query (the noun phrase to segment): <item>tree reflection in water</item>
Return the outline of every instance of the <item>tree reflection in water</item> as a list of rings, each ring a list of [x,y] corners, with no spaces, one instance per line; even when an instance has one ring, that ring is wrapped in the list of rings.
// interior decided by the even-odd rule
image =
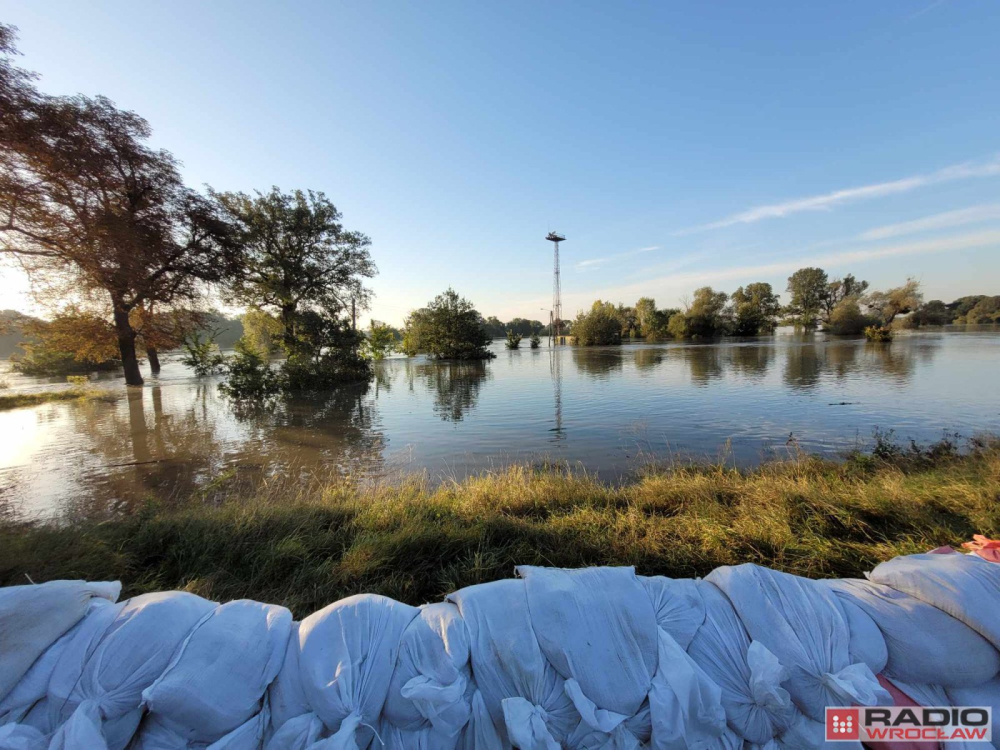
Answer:
[[[475,407],[482,387],[493,376],[485,360],[455,361],[407,362],[407,375],[412,391],[415,380],[420,379],[434,398],[434,411],[444,421],[461,422],[466,413]]]
[[[699,387],[705,387],[713,380],[723,376],[724,371],[719,347],[708,344],[701,345],[697,344],[692,344],[675,350],[683,357],[690,370],[692,383]]]
[[[623,360],[621,347],[574,347],[572,349],[572,356],[574,363],[580,372],[597,379],[605,380],[610,378],[613,374],[618,375],[623,370]]]
[[[368,397],[369,383],[352,385],[298,399],[281,400],[266,409],[234,411],[226,400],[211,392],[215,384],[200,384],[187,388],[171,386],[172,400],[165,405],[160,387],[129,387],[126,396],[110,411],[105,404],[83,402],[72,412],[76,431],[87,438],[90,452],[102,458],[102,470],[83,477],[88,491],[73,499],[66,513],[69,517],[101,517],[133,509],[147,501],[171,502],[176,500],[250,497],[264,484],[280,480],[300,483],[349,474],[376,472],[381,465],[384,437],[376,428],[376,404]]]
[[[750,379],[760,379],[765,376],[775,356],[775,347],[770,341],[761,339],[752,343],[735,345],[726,349],[729,366],[732,371]]]

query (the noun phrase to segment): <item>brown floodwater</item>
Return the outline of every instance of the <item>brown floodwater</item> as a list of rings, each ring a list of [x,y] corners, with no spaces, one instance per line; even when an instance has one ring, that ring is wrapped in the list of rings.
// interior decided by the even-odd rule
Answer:
[[[743,466],[799,449],[833,456],[870,441],[874,429],[893,430],[900,440],[934,441],[951,432],[966,436],[1000,428],[1000,331],[975,332],[937,331],[902,335],[889,345],[810,334],[780,333],[771,337],[700,344],[631,344],[618,347],[504,350],[502,342],[494,342],[497,359],[476,363],[431,362],[423,358],[393,358],[378,364],[374,381],[318,396],[288,400],[267,413],[241,413],[218,393],[218,378],[198,379],[173,356],[163,357],[163,371],[140,388],[126,388],[118,376],[103,376],[97,384],[118,396],[113,401],[64,402],[0,412],[0,519],[74,518],[128,512],[149,499],[167,502],[201,493],[208,497],[215,482],[237,478],[247,487],[279,477],[294,484],[337,475],[374,479],[424,471],[432,480],[464,476],[513,462],[565,461],[612,481],[625,478],[650,460],[724,459]],[[0,372],[13,391],[52,388],[52,382]]]

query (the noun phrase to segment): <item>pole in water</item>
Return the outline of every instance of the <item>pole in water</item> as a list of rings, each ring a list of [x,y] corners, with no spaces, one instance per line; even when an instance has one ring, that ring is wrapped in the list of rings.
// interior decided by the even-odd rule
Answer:
[[[562,320],[561,291],[559,251],[559,243],[567,238],[555,232],[549,232],[545,239],[554,243],[554,262],[552,327],[549,331],[554,331],[555,342],[560,344],[560,339]]]

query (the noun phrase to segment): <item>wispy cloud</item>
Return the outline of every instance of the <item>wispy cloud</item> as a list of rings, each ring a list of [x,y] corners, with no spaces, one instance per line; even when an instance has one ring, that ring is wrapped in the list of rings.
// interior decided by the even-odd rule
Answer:
[[[767,219],[782,218],[799,212],[830,210],[836,206],[851,202],[873,199],[911,191],[925,186],[972,178],[1000,176],[1000,158],[995,158],[990,161],[980,163],[970,162],[950,166],[935,172],[885,182],[839,190],[823,194],[755,207],[729,216],[717,221],[680,230],[674,234],[678,236],[713,230],[741,224],[748,224]]]
[[[878,240],[926,231],[931,231],[968,225],[993,220],[1000,219],[1000,203],[980,205],[931,215],[920,219],[883,226],[867,230],[859,235],[860,239],[868,241]]]
[[[604,257],[582,260],[575,264],[575,270],[582,271],[595,270],[610,262],[647,253],[660,249],[660,246],[650,246]]]

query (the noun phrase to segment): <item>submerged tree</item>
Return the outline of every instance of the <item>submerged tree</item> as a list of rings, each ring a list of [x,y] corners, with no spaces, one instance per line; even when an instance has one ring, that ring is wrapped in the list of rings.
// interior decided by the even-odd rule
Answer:
[[[212,193],[237,229],[237,237],[243,252],[241,272],[229,283],[233,301],[275,313],[281,322],[283,345],[290,351],[295,349],[301,311],[308,310],[334,316],[346,315],[351,306],[365,308],[370,295],[363,282],[377,273],[369,253],[370,239],[362,233],[345,230],[341,223],[341,214],[322,192],[296,190],[285,194],[276,187],[267,193],[257,193],[253,196],[238,192]]]
[[[426,307],[414,311],[407,317],[404,328],[402,350],[410,356],[423,351],[437,359],[488,359],[495,356],[488,348],[492,338],[486,328],[482,317],[470,301],[459,296],[457,292],[449,288]]]
[[[874,292],[868,295],[865,304],[873,313],[879,317],[881,325],[887,327],[891,325],[897,316],[908,313],[918,308],[922,302],[923,296],[920,290],[920,282],[914,279],[910,279],[901,287],[893,288],[883,292]]]
[[[623,328],[628,331],[627,324],[623,325],[618,308],[610,302],[604,302],[596,300],[589,311],[579,313],[573,325],[574,336],[577,344],[583,346],[621,344]]]
[[[779,299],[768,282],[749,283],[746,287],[740,287],[732,294],[733,312],[735,317],[733,334],[747,336],[773,332],[781,309]]]
[[[817,325],[825,309],[829,291],[827,273],[819,268],[810,267],[800,269],[788,278],[787,291],[790,295],[790,301],[786,309],[787,314],[791,316],[797,324],[807,327],[813,327]]]
[[[210,202],[183,185],[175,158],[167,151],[151,149],[146,142],[152,132],[148,123],[135,113],[121,110],[105,97],[49,97],[34,90],[30,76],[9,63],[14,50],[11,27],[0,27],[0,196],[0,250],[16,259],[32,278],[55,298],[75,296],[103,297],[108,305],[127,384],[141,384],[133,313],[139,309],[168,308],[196,296],[199,282],[218,281],[232,271],[235,255],[229,227]]]

